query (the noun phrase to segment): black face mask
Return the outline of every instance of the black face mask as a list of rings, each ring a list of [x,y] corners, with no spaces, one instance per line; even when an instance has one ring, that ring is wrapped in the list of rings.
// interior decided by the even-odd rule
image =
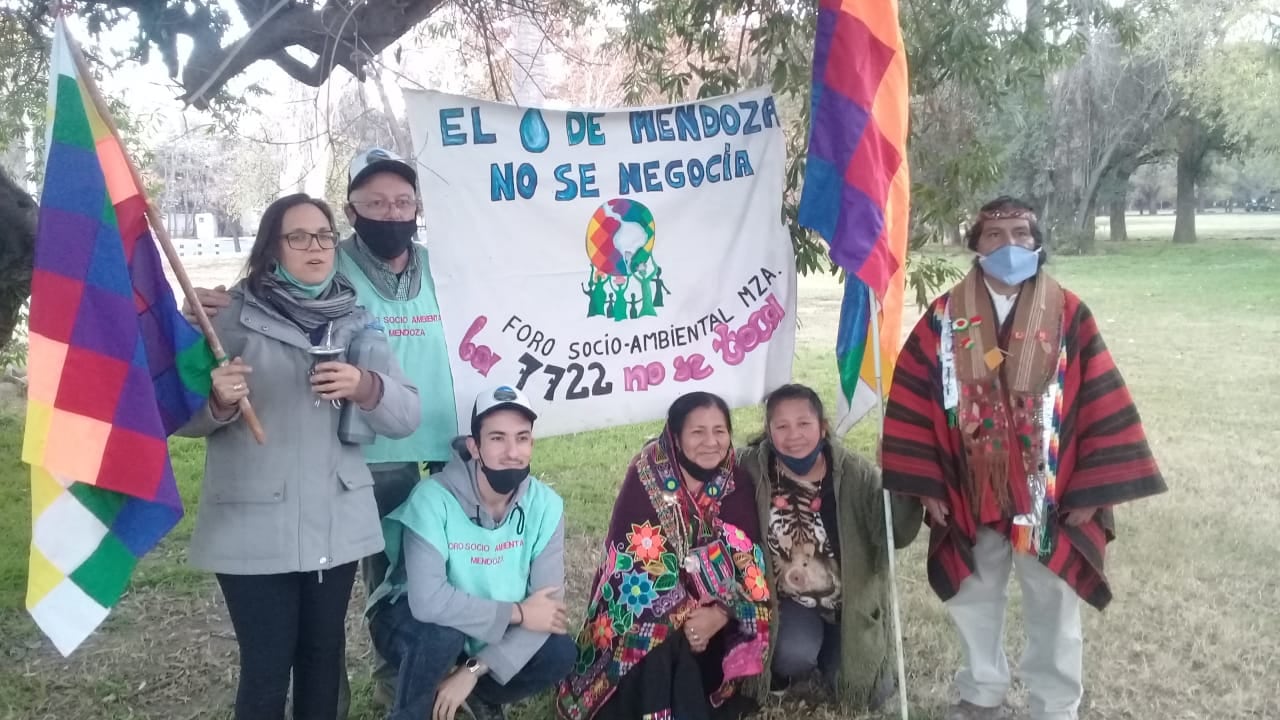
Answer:
[[[408,249],[417,230],[417,220],[373,220],[357,214],[353,226],[361,241],[376,255],[384,260],[396,259]]]
[[[515,491],[529,474],[530,468],[526,466],[521,468],[493,469],[486,467],[482,460],[479,465],[485,475],[491,488],[500,495],[508,495]]]
[[[676,452],[677,460],[687,473],[696,480],[705,484],[714,480],[718,475],[720,471],[720,464],[710,469],[704,468],[698,465],[686,456],[682,450],[677,447]]]
[[[799,458],[786,455],[779,451],[777,453],[780,460],[791,472],[799,476],[803,476],[810,472],[821,455],[825,447],[826,441],[822,440],[818,444],[808,455]]]

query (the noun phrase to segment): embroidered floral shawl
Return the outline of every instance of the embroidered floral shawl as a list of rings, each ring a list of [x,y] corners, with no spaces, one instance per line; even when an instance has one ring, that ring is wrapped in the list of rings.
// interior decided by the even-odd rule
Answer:
[[[711,692],[709,699],[717,707],[736,692],[740,680],[761,674],[768,645],[768,590],[750,476],[737,470],[734,452],[729,453],[717,476],[695,495],[684,489],[673,454],[674,442],[668,430],[662,437],[646,445],[630,465],[617,500],[604,549],[604,561],[595,578],[585,623],[577,639],[579,654],[574,672],[558,686],[556,705],[559,716],[568,720],[589,720],[610,697],[621,679],[653,650],[680,631],[687,616],[700,605],[718,601],[728,609],[731,618],[724,630],[723,685]]]

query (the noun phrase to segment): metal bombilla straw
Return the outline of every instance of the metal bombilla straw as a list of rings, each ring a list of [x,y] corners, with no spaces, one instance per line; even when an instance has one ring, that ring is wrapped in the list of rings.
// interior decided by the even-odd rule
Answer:
[[[342,349],[333,346],[333,322],[329,321],[326,325],[325,335],[321,345],[312,347],[309,351],[313,357],[311,375],[315,372],[316,365],[322,362],[334,360],[341,354]],[[333,408],[338,409],[342,408],[342,401],[338,399],[331,399],[330,402]],[[322,406],[323,398],[317,397],[314,404],[317,408]]]

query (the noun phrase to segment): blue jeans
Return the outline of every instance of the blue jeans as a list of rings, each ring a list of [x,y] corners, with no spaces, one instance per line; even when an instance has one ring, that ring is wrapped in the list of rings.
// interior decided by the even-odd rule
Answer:
[[[381,655],[398,668],[394,706],[388,720],[422,720],[432,715],[437,687],[463,657],[466,635],[453,628],[418,621],[412,615],[406,598],[397,602],[380,604],[370,622],[370,629],[374,644]],[[487,674],[479,679],[473,692],[479,699],[494,705],[509,705],[548,689],[567,675],[578,658],[575,643],[567,635],[551,635],[524,667],[504,685],[499,683]]]
[[[814,608],[807,608],[788,598],[783,598],[778,609],[778,632],[774,642],[773,671],[776,676],[790,680],[799,679],[818,669],[829,684],[833,684],[840,670],[841,652],[840,625],[825,622],[820,611]]]

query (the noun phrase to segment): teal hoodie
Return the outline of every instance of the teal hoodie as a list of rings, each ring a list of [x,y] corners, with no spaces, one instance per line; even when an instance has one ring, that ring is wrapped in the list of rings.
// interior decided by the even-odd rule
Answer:
[[[443,471],[419,483],[407,501],[387,516],[383,525],[390,568],[384,582],[369,596],[369,611],[384,597],[392,603],[407,601],[416,620],[455,628],[468,636],[467,653],[485,663],[496,681],[504,683],[517,673],[540,648],[549,635],[510,625],[512,606],[543,587],[564,587],[564,546],[563,501],[551,488],[530,475],[512,496],[504,516],[496,522],[478,497],[477,462],[464,458],[465,448],[456,440],[453,458]]]

